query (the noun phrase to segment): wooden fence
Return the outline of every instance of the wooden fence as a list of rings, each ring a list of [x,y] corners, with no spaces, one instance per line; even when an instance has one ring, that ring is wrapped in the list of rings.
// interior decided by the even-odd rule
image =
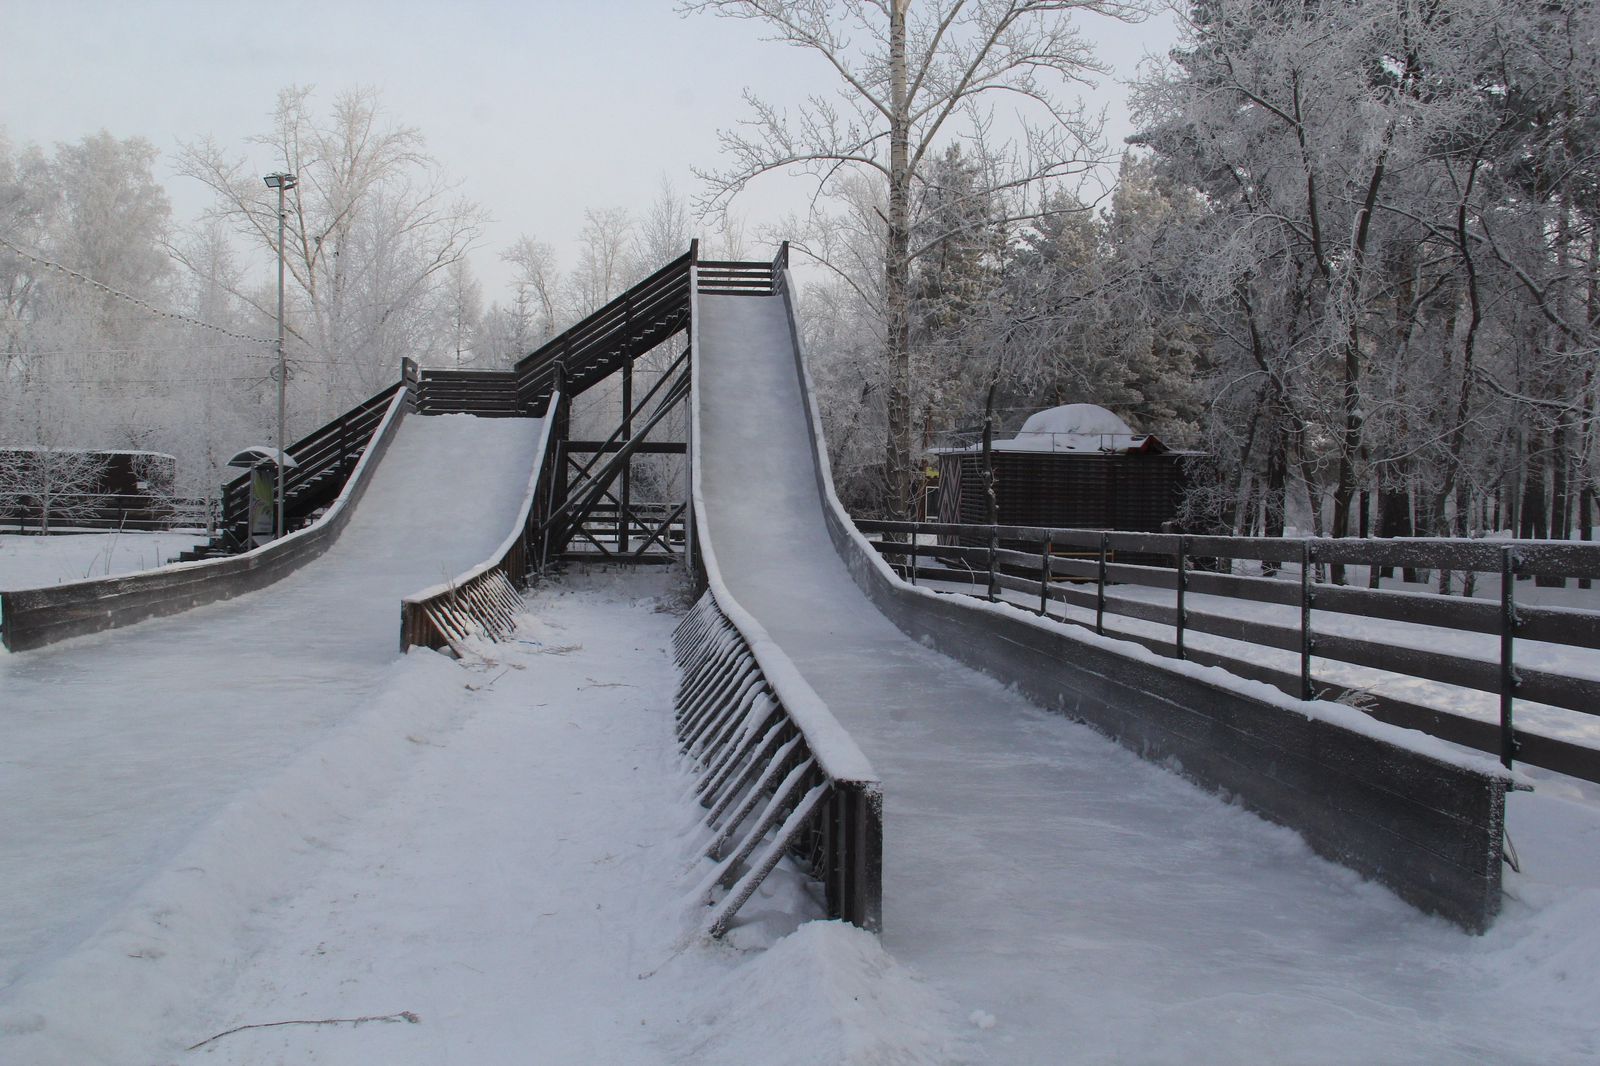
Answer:
[[[1261,680],[1302,698],[1343,698],[1349,692],[1374,717],[1500,756],[1507,767],[1516,760],[1600,782],[1600,749],[1517,727],[1516,701],[1536,702],[1580,715],[1600,715],[1600,680],[1516,665],[1518,640],[1600,651],[1600,612],[1517,603],[1520,578],[1600,577],[1600,545],[1533,541],[1254,538],[860,520],[856,525],[865,533],[918,540],[883,539],[876,546],[907,580],[977,585],[986,599],[1028,603],[1039,613],[1104,634],[1109,616],[1171,627],[1171,639],[1114,629],[1110,634],[1173,656]],[[1313,672],[1317,657],[1492,694],[1499,698],[1499,721],[1493,722],[1337,683]],[[1318,564],[1439,569],[1497,575],[1499,596],[1491,600],[1335,585],[1316,580]],[[1431,647],[1317,631],[1313,610],[1498,636],[1498,654],[1492,661]],[[1275,668],[1247,656],[1197,648],[1187,639],[1197,632],[1298,654],[1298,672]],[[1298,622],[1289,625],[1193,607],[1192,593],[1295,608]],[[1147,586],[1171,592],[1171,602],[1161,604],[1116,593],[1118,586]],[[1238,560],[1255,560],[1279,571],[1278,577],[1234,573]],[[1130,555],[1171,559],[1171,566],[1135,565],[1117,560]],[[1085,619],[1051,612],[1052,603],[1081,608]],[[931,535],[950,543],[919,543]]]
[[[217,501],[207,497],[135,496],[91,494],[57,494],[68,499],[70,518],[51,517],[49,533],[54,534],[127,531],[138,532],[158,532],[178,529],[211,531],[217,523]],[[25,496],[12,498],[0,493],[0,530],[12,527],[20,534],[39,530],[43,518],[35,500]]]

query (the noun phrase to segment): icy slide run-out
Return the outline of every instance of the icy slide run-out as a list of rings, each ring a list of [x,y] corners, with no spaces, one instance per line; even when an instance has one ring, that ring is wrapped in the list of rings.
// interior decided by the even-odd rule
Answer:
[[[1575,1061],[1598,1053],[1591,1000],[1600,983],[1553,930],[1571,927],[1592,949],[1600,900],[1593,886],[1538,914],[1509,904],[1496,929],[1478,939],[1414,911],[1387,892],[1314,856],[1299,837],[1200,791],[1084,727],[1033,707],[1005,687],[909,640],[858,591],[829,538],[817,489],[805,406],[783,297],[703,297],[698,311],[701,475],[709,536],[728,591],[778,642],[872,761],[884,786],[884,947],[943,992],[991,1062],[1011,1063]],[[1560,870],[1567,846],[1520,828],[1534,803],[1560,821],[1560,801],[1519,795],[1512,798],[1511,833],[1542,871]],[[1531,878],[1509,885],[1533,901],[1547,888]]]
[[[216,814],[371,696],[396,658],[400,599],[479,563],[499,544],[515,520],[521,494],[506,487],[527,484],[538,440],[539,421],[455,416],[404,419],[342,535],[324,555],[264,590],[169,617],[0,659],[0,1000],[71,952]]]

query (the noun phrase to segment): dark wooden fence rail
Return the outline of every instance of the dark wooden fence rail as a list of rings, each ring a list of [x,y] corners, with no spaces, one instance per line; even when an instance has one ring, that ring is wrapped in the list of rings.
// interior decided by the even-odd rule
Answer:
[[[676,701],[676,726],[680,744],[700,773],[693,792],[706,811],[702,821],[710,837],[705,851],[715,864],[696,889],[711,910],[706,926],[713,937],[725,933],[739,910],[787,853],[824,886],[828,916],[881,932],[882,794],[876,778],[837,776],[786,707],[743,636],[723,612],[709,589],[675,630],[674,649],[683,675]]]
[[[1314,656],[1499,695],[1498,724],[1370,692],[1361,699],[1375,717],[1501,756],[1508,767],[1516,760],[1600,782],[1600,750],[1516,727],[1514,713],[1518,698],[1588,715],[1600,714],[1600,680],[1516,666],[1517,639],[1600,650],[1600,611],[1518,605],[1515,594],[1519,577],[1600,577],[1600,545],[1531,541],[1250,538],[862,520],[856,524],[864,533],[940,537],[942,545],[882,540],[876,546],[909,581],[952,581],[980,586],[986,599],[1018,592],[1043,615],[1052,601],[1094,611],[1095,622],[1051,616],[1104,634],[1107,614],[1170,626],[1171,641],[1123,632],[1112,633],[1160,652],[1261,680],[1302,698],[1338,698],[1351,689],[1313,676]],[[1335,585],[1314,580],[1318,563],[1472,571],[1501,577],[1500,595],[1494,601]],[[1317,632],[1311,620],[1317,610],[1500,636],[1496,661],[1390,642]],[[1298,653],[1298,673],[1274,669],[1249,659],[1193,648],[1185,637],[1194,631]],[[1286,625],[1195,609],[1185,598],[1193,593],[1297,608],[1298,624]],[[1297,580],[1232,574],[1233,559],[1295,568]],[[1116,584],[1161,588],[1173,593],[1170,606],[1116,595]],[[1116,561],[1120,553],[1171,558],[1172,566],[1133,565]]]
[[[698,292],[704,295],[773,295],[780,290],[781,280],[780,261],[786,264],[787,256],[787,242],[772,263],[700,260],[696,265],[698,269]]]
[[[52,516],[50,533],[67,534],[86,531],[125,531],[152,532],[179,529],[208,530],[216,524],[216,500],[204,497],[174,497],[158,495],[56,494],[56,499],[70,502],[79,513],[68,519]],[[0,528],[14,526],[18,533],[39,529],[41,516],[31,497],[0,494]],[[85,513],[75,505],[86,500],[93,513]]]
[[[0,591],[0,636],[9,650],[18,651],[40,647],[67,638],[183,611],[201,604],[225,600],[274,582],[323,553],[341,533],[405,412],[406,394],[390,389],[390,398],[349,478],[321,521],[252,551],[235,556],[174,565],[135,574],[33,589]]]
[[[340,493],[350,473],[364,453],[396,394],[409,389],[403,379],[292,444],[287,451],[297,464],[286,472],[284,480],[285,516],[290,528],[309,519],[313,510],[330,504]],[[248,472],[223,486],[223,532],[235,550],[248,545],[249,476]]]
[[[414,402],[418,413],[426,415],[461,413],[485,417],[509,417],[521,415],[518,400],[516,372],[508,370],[492,370],[425,368],[419,370]]]
[[[466,655],[465,641],[474,637],[497,641],[513,634],[521,607],[521,591],[526,589],[530,570],[543,559],[547,524],[555,494],[554,483],[561,474],[558,445],[554,438],[565,398],[559,390],[553,393],[540,433],[536,462],[517,518],[508,537],[489,559],[451,580],[403,599],[401,609],[401,651],[415,645],[450,650],[458,656]]]

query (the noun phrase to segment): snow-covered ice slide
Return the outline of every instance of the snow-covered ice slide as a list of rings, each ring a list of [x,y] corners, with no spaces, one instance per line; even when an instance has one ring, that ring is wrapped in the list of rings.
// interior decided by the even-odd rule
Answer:
[[[1300,837],[1203,792],[1086,728],[1033,706],[1006,687],[908,639],[859,591],[830,539],[784,297],[701,296],[698,305],[697,447],[707,532],[726,588],[778,643],[872,761],[885,793],[883,894],[885,946],[941,990],[995,1062],[1323,1062],[1544,1061],[1594,1049],[1594,1026],[1572,1009],[1590,980],[1567,992],[1527,970],[1556,927],[1579,931],[1600,900],[1586,889],[1541,913],[1510,908],[1490,935],[1476,938],[1409,908],[1389,892],[1313,855]]]
[[[542,422],[452,415],[404,419],[342,535],[324,555],[266,589],[176,615],[0,659],[0,1022],[8,996],[70,954],[221,810],[339,724],[381,684],[396,655],[400,599],[482,561],[509,532],[535,461]]]

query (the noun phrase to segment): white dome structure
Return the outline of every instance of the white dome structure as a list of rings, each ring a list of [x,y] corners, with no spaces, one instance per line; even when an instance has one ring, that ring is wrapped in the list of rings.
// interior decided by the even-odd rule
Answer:
[[[1136,433],[1124,420],[1106,408],[1094,404],[1074,403],[1050,408],[1030,415],[1014,438],[993,440],[993,450],[1011,452],[1050,452],[1121,453],[1165,450],[1158,440],[1148,435]],[[959,451],[981,451],[981,445],[972,445]]]

